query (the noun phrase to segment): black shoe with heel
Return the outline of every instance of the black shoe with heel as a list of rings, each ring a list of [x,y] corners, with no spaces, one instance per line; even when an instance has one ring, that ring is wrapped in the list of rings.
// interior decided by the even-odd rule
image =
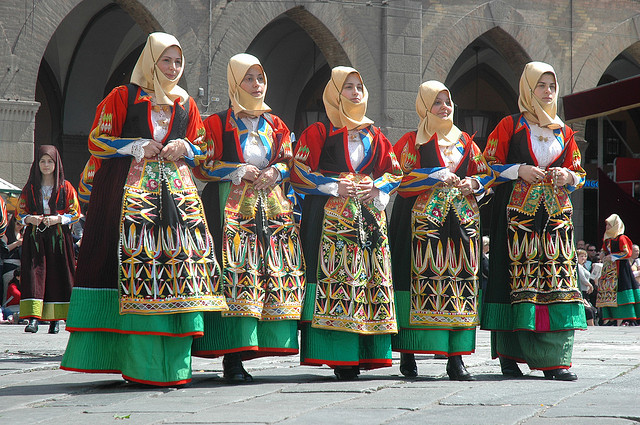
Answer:
[[[38,320],[34,318],[30,318],[29,317],[27,326],[25,328],[25,332],[30,333],[37,333],[38,329]]]
[[[400,355],[400,371],[402,375],[409,378],[413,378],[418,376],[417,365],[415,359],[415,355],[412,353],[406,353],[402,352]]]
[[[58,334],[59,332],[59,321],[51,321],[49,327],[48,333],[51,334]]]
[[[502,373],[505,376],[517,378],[523,376],[523,374],[515,360],[503,357],[499,357],[500,364]]]
[[[357,379],[360,373],[359,366],[335,366],[334,369],[334,373],[338,380],[344,381],[348,381]]]
[[[241,353],[230,353],[224,355],[223,360],[223,377],[230,383],[238,383],[253,382],[253,377],[243,368]]]
[[[576,374],[572,372],[567,369],[561,368],[556,369],[546,370],[543,371],[545,379],[551,380],[568,381],[574,381],[578,379]]]
[[[475,379],[467,370],[462,360],[461,354],[456,356],[449,356],[447,364],[446,371],[448,375],[451,380],[464,381],[474,381]]]

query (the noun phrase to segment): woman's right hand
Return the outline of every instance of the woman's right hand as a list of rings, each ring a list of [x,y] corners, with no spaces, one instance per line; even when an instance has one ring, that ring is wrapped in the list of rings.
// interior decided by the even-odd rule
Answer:
[[[355,197],[357,193],[357,187],[355,183],[351,180],[347,179],[340,179],[338,183],[338,196],[345,198],[351,197]]]
[[[144,157],[149,159],[154,157],[158,155],[161,151],[163,147],[162,143],[151,139],[147,139],[148,143],[143,147],[144,151]]]
[[[246,164],[245,167],[245,173],[242,179],[253,183],[260,174],[260,170],[255,166],[250,164]]]
[[[546,174],[544,170],[538,167],[524,164],[519,167],[518,172],[518,176],[527,182],[527,183],[532,184],[538,183],[544,180]]]
[[[44,218],[43,216],[39,215],[30,215],[25,218],[25,222],[26,224],[30,224],[36,226],[37,226],[41,223]]]

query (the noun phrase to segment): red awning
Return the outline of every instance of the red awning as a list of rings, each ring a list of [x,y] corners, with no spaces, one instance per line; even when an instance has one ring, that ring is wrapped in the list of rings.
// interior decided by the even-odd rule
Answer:
[[[574,93],[563,97],[563,101],[565,122],[568,123],[611,114],[640,106],[640,76],[635,76],[626,79],[617,81],[580,92]]]

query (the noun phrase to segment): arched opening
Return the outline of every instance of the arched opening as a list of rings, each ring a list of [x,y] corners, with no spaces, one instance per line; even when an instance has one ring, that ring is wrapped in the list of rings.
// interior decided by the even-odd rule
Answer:
[[[470,134],[476,133],[474,139],[482,150],[486,144],[488,135],[504,116],[517,113],[518,85],[521,70],[530,59],[516,40],[499,27],[495,27],[477,38],[466,47],[455,62],[445,82],[450,89],[456,106],[455,119],[456,125]]]
[[[265,100],[271,107],[276,115],[280,116],[297,136],[309,125],[325,117],[322,96],[323,89],[330,77],[330,71],[332,66],[349,64],[346,54],[338,42],[322,22],[301,7],[297,7],[288,11],[271,22],[258,34],[248,48],[247,52],[259,58],[267,73],[269,86]]]
[[[131,10],[125,10],[111,0],[83,1],[65,17],[51,38],[41,62],[37,81],[36,100],[42,103],[35,122],[35,149],[44,144],[54,144],[62,154],[67,179],[76,184],[85,162],[89,155],[86,146],[87,138],[94,116],[96,106],[113,87],[128,82],[131,71],[146,40],[147,31],[132,17]],[[153,21],[148,18],[143,20],[146,27]],[[138,11],[137,18],[143,16],[142,12]]]
[[[486,145],[488,136],[502,118],[508,115],[518,113],[519,109],[517,103],[519,78],[524,66],[530,59],[519,43],[500,28],[495,27],[472,41],[462,52],[455,62],[445,82],[451,91],[455,105],[454,120],[457,127],[470,134],[475,134],[474,139],[482,151]],[[490,221],[492,202],[481,209],[481,221],[484,235],[489,232],[486,226]]]

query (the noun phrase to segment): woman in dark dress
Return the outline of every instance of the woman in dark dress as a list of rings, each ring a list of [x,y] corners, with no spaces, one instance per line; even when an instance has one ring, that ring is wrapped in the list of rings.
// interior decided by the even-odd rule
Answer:
[[[65,180],[61,158],[54,145],[41,145],[31,168],[29,180],[23,189],[19,201],[17,213],[20,220],[26,225],[22,247],[21,264],[21,286],[20,317],[30,320],[24,331],[34,333],[38,331],[38,320],[50,321],[49,333],[59,333],[59,321],[67,318],[71,291],[74,283],[75,261],[70,225],[79,219],[79,205],[76,192],[71,183]]]
[[[547,379],[574,380],[578,377],[570,370],[575,329],[587,329],[581,293],[578,287],[572,217],[573,209],[569,194],[583,185],[585,173],[580,164],[581,156],[574,138],[574,132],[556,115],[558,84],[554,68],[542,62],[532,62],[526,65],[520,80],[519,114],[505,117],[490,135],[484,154],[492,168],[498,173],[491,219],[490,271],[486,297],[483,293],[481,328],[492,330],[492,357],[499,358],[504,376],[517,377],[522,375],[517,362],[527,363],[530,368],[542,370]]]

